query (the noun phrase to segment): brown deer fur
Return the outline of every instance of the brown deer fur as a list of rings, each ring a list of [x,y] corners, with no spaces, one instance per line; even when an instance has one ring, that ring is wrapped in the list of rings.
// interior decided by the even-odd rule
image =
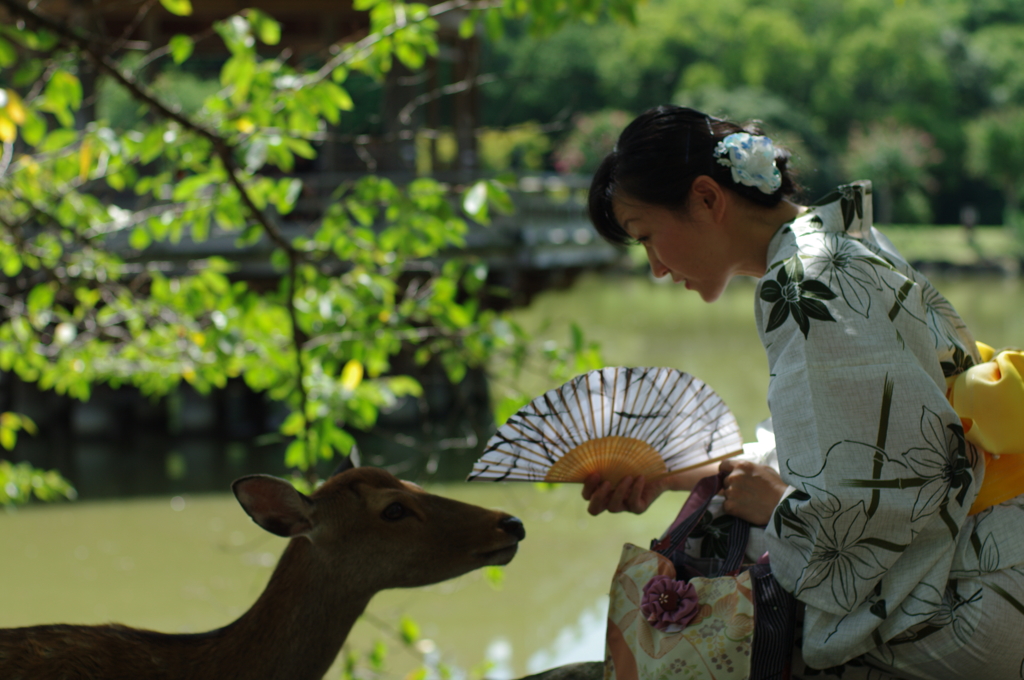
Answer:
[[[375,468],[354,468],[334,476],[308,498],[280,479],[260,475],[241,478],[233,486],[237,498],[249,515],[267,531],[292,538],[261,596],[243,616],[223,628],[200,634],[173,635],[115,625],[47,625],[0,630],[0,677],[4,680],[306,680],[319,680],[332,664],[352,626],[375,593],[386,588],[421,586],[449,579],[483,566],[506,564],[512,559],[525,533],[519,520],[508,515],[433,495]]]

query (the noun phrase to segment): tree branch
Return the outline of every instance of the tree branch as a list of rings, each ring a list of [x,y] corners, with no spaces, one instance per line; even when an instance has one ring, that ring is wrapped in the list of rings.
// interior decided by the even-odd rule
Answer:
[[[30,249],[28,242],[24,238],[23,230],[24,222],[16,224],[12,224],[0,216],[0,226],[7,230],[10,234],[16,248],[22,254],[29,253]],[[40,259],[38,271],[41,271],[51,280],[62,282],[62,278],[55,270],[45,266],[39,254],[30,253],[35,258]]]
[[[371,33],[358,42],[349,44],[340,50],[338,55],[326,62],[318,71],[299,79],[294,89],[299,89],[325,79],[338,67],[358,58],[379,42],[408,26],[409,22],[403,13],[395,23],[389,25],[375,33]],[[459,10],[498,8],[504,5],[504,0],[452,0],[430,7],[426,16],[432,18],[448,12]],[[11,0],[0,0],[6,2]]]
[[[76,34],[71,28],[43,16],[13,0],[0,0],[0,6],[5,6],[15,15],[55,33],[66,46],[80,51],[90,58],[98,67],[116,80],[131,93],[134,98],[148,105],[163,117],[174,121],[183,127],[203,137],[215,144],[222,139],[211,131],[194,123],[186,117],[171,109],[142,88],[134,78],[124,73],[110,57],[99,49],[96,40],[91,40]]]
[[[95,41],[79,36],[66,26],[42,16],[13,0],[0,0],[0,6],[6,6],[14,14],[48,29],[58,35],[65,44],[84,53],[103,71],[112,77],[137,100],[144,103],[164,118],[174,121],[183,128],[209,140],[228,172],[229,179],[240,193],[243,203],[277,246],[290,253],[295,251],[277,228],[255,204],[240,179],[236,176],[237,164],[232,154],[234,147],[224,138],[169,107],[143,88],[135,78],[126,73],[106,54],[101,51]]]
[[[136,70],[141,70],[157,59],[170,54],[170,43],[155,49],[154,49],[141,59],[139,63],[135,64]],[[211,28],[190,36],[195,44],[215,35],[215,31]]]
[[[14,145],[10,142],[5,142],[3,145],[3,153],[0,157],[0,179],[3,179],[8,169],[13,158],[13,153]]]
[[[119,51],[128,43],[131,35],[142,23],[151,10],[156,6],[159,0],[146,0],[145,4],[136,12],[136,16],[122,32],[121,36],[113,43],[110,49],[112,53]]]
[[[482,74],[447,85],[418,96],[401,109],[398,115],[399,121],[404,125],[410,124],[412,114],[416,109],[425,104],[445,96],[465,91],[473,87],[497,81],[499,76],[493,74]]]
[[[305,420],[308,397],[304,384],[305,365],[302,355],[302,333],[299,327],[295,305],[295,296],[297,292],[298,270],[302,254],[292,246],[266,214],[257,207],[238,174],[239,170],[233,154],[235,148],[226,139],[167,106],[144,88],[135,78],[124,72],[110,56],[102,51],[96,41],[81,36],[65,25],[52,20],[13,0],[0,0],[0,6],[6,7],[13,15],[55,33],[63,44],[84,54],[129,92],[134,99],[147,105],[153,111],[164,118],[173,121],[183,128],[209,141],[225,169],[230,182],[236,189],[245,208],[259,224],[274,244],[285,252],[289,259],[289,287],[286,304],[292,327],[291,337],[296,357],[296,383],[300,404],[300,411]]]
[[[179,215],[197,202],[163,203],[146,209],[132,212],[132,218],[125,222],[109,222],[92,227],[83,233],[83,238],[87,241],[135,227],[153,217],[169,212]]]

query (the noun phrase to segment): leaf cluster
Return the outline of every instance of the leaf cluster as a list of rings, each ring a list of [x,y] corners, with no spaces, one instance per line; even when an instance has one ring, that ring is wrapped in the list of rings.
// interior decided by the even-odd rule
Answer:
[[[60,499],[74,499],[76,495],[74,488],[55,471],[38,470],[27,463],[12,464],[5,460],[0,460],[0,507],[9,507],[26,503],[33,497],[43,501],[54,501]],[[35,434],[37,430],[35,423],[26,416],[10,412],[2,412],[0,416],[0,447],[8,451],[14,449],[19,431],[24,431],[29,434]]]
[[[491,179],[456,188],[425,176],[403,186],[376,175],[325,187],[296,172],[297,160],[314,161],[331,127],[357,106],[344,86],[352,72],[383,78],[396,59],[415,70],[437,51],[438,16],[457,9],[470,10],[465,30],[528,15],[538,31],[552,29],[572,17],[594,18],[604,7],[628,16],[633,5],[622,0],[563,3],[518,0],[498,6],[461,1],[432,6],[388,0],[361,0],[356,7],[369,12],[370,33],[359,42],[335,46],[331,59],[310,68],[257,49],[280,43],[282,26],[262,10],[248,9],[217,22],[205,34],[177,35],[142,60],[186,64],[200,39],[219,39],[229,55],[219,72],[219,90],[194,111],[184,111],[152,90],[152,70],[128,68],[140,60],[105,51],[99,40],[14,0],[1,2],[20,22],[0,32],[0,368],[40,387],[86,400],[94,384],[132,385],[151,397],[166,394],[184,381],[204,393],[236,378],[291,409],[280,433],[291,438],[286,463],[314,478],[316,462],[350,453],[354,429],[372,428],[380,412],[423,392],[414,377],[392,374],[393,357],[408,351],[420,365],[439,361],[453,383],[499,354],[522,356],[527,338],[509,319],[480,305],[481,294],[491,292],[486,264],[452,257],[464,244],[468,218],[485,224],[494,211],[507,212],[514,206],[503,184]],[[87,116],[82,76],[86,65],[139,107],[140,123],[123,130]],[[253,252],[269,252],[277,285],[256,284],[238,273],[238,262]],[[168,262],[166,254],[214,239],[226,249],[224,257]],[[160,0],[167,10],[183,16],[192,12],[189,0]]]

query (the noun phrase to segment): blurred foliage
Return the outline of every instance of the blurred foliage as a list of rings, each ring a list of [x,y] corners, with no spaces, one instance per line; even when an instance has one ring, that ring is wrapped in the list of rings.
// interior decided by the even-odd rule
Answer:
[[[545,362],[548,374],[546,382],[554,386],[564,383],[574,376],[593,370],[603,368],[605,364],[598,343],[586,339],[583,331],[579,324],[573,321],[569,323],[570,342],[566,347],[552,340],[546,340],[541,347],[541,359]],[[495,421],[499,426],[503,424],[521,408],[538,395],[525,393],[519,390],[511,389],[505,384],[501,384],[502,395],[495,406]],[[548,330],[547,324],[537,331],[542,333]]]
[[[1000,109],[981,116],[970,123],[967,128],[968,145],[967,166],[970,172],[991,182],[1003,191],[1006,210],[1005,223],[1015,226],[1024,241],[1024,219],[1021,215],[1021,200],[1024,195],[1024,106],[1015,106]]]
[[[206,99],[217,94],[223,88],[218,80],[206,78],[180,69],[169,67],[156,73],[150,83],[150,91],[169,106],[189,116],[193,116],[200,112]],[[132,95],[111,78],[101,78],[97,94],[97,118],[114,130],[134,130],[144,123],[147,111]],[[122,68],[133,70],[140,59],[130,53],[122,62]]]
[[[855,126],[849,137],[849,146],[841,161],[847,176],[872,178],[876,199],[875,218],[879,223],[928,223],[932,217],[927,195],[937,191],[937,183],[929,171],[940,162],[942,157],[929,134],[893,120],[875,121],[866,127]]]
[[[1024,5],[1015,0],[774,0],[652,0],[638,7],[635,26],[606,21],[540,38],[513,27],[502,40],[487,44],[483,71],[503,74],[499,81],[485,86],[485,123],[506,126],[527,121],[574,120],[586,124],[599,112],[626,111],[631,117],[654,105],[675,102],[742,121],[761,119],[767,132],[780,138],[794,153],[794,165],[812,200],[838,182],[861,178],[847,173],[865,165],[850,161],[851,149],[870,147],[872,130],[884,121],[928,136],[935,151],[923,185],[918,159],[886,163],[887,176],[878,180],[893,187],[895,219],[927,220],[930,215],[956,223],[962,204],[977,204],[983,221],[1000,221],[1000,206],[964,172],[969,122],[1024,103],[1024,76],[1019,65],[1024,46]],[[574,144],[581,131],[574,124],[558,135],[554,148]],[[987,169],[976,173],[1006,197],[1005,187]],[[550,169],[572,168],[558,152],[550,158]],[[917,141],[904,150],[917,154]]]
[[[457,159],[458,149],[458,144],[454,133],[449,130],[439,130],[441,131],[421,132],[416,137],[416,163],[417,173],[421,175],[428,175],[439,170],[452,167]]]
[[[505,129],[495,129],[485,128],[478,131],[477,135],[478,151],[482,168],[486,171],[499,172],[513,171],[518,172],[534,172],[544,169],[546,154],[550,151],[551,141],[540,125],[535,123],[527,123]]]
[[[406,680],[426,680],[430,678],[449,680],[458,677],[468,680],[481,680],[494,665],[492,661],[485,659],[475,667],[468,670],[455,666],[445,659],[444,650],[439,649],[434,641],[423,637],[419,625],[408,616],[401,616],[396,624],[389,624],[365,611],[362,617],[391,639],[401,651],[417,659],[419,666],[405,676]],[[368,651],[361,652],[348,646],[342,651],[342,661],[341,680],[376,680],[389,676],[388,658],[391,650],[383,640],[377,640]],[[484,568],[485,577],[495,589],[500,589],[505,574],[500,566]]]
[[[5,460],[0,460],[0,507],[8,507],[26,503],[33,497],[43,501],[52,501],[60,499],[75,499],[75,489],[55,471],[45,471],[34,468],[26,463],[12,464]],[[36,424],[26,416],[11,412],[2,412],[0,416],[0,448],[10,451],[15,447],[20,430],[33,435],[37,432]]]
[[[592,174],[606,155],[613,150],[619,134],[632,118],[626,112],[615,110],[606,110],[591,115],[579,114],[574,118],[572,129],[553,154],[553,165],[559,173],[571,173]]]
[[[526,123],[506,128],[481,128],[476,131],[477,153],[481,170],[486,174],[513,172],[537,172],[544,168],[546,156],[551,146],[551,139],[540,124]],[[437,171],[455,168],[459,148],[454,132],[446,129],[438,130],[420,130],[416,139],[416,167],[419,175],[428,175]]]
[[[0,370],[74,398],[88,399],[94,384],[132,385],[149,397],[168,393],[184,381],[204,393],[235,377],[291,409],[279,431],[291,439],[285,462],[314,483],[316,464],[352,450],[352,430],[372,428],[381,410],[423,393],[414,377],[392,374],[393,358],[404,351],[420,365],[438,361],[453,383],[498,356],[513,373],[526,357],[527,337],[508,317],[481,306],[489,272],[483,263],[439,257],[464,245],[468,218],[482,223],[513,206],[503,184],[493,178],[455,187],[425,176],[403,186],[372,174],[336,185],[326,206],[301,236],[286,235],[281,225],[307,189],[294,169],[317,156],[324,132],[358,108],[345,86],[352,74],[380,81],[397,60],[414,72],[438,51],[437,31],[445,13],[460,11],[464,38],[479,30],[498,37],[509,20],[531,35],[546,35],[572,20],[633,19],[634,0],[455,2],[434,6],[385,0],[356,0],[355,8],[369,12],[369,33],[357,43],[338,45],[326,63],[294,65],[284,56],[265,56],[281,39],[281,25],[262,10],[248,9],[219,21],[202,34],[174,36],[145,56],[122,57],[109,44],[17,0],[0,0],[0,6],[18,21],[0,25],[0,362]],[[232,238],[239,251],[261,241],[272,244],[279,284],[268,290],[235,277],[231,257],[191,261],[186,271],[171,274],[146,261],[147,248],[157,243],[204,242],[213,235]],[[199,38],[221,40],[228,54],[215,83],[201,83],[186,70]],[[34,470],[3,467],[22,497],[23,476],[38,497],[63,486]],[[527,129],[493,155],[497,164],[522,147],[524,159],[542,152]],[[99,118],[93,119],[82,82],[87,63],[101,81]],[[178,15],[191,14],[189,0],[161,0],[165,8]]]

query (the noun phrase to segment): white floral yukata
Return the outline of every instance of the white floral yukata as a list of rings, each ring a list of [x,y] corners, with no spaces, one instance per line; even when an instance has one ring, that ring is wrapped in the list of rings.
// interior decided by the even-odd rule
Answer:
[[[805,605],[801,660],[797,654],[793,677],[1024,679],[1024,496],[967,516],[984,474],[984,456],[964,438],[961,422],[945,398],[945,376],[959,373],[980,360],[973,338],[951,305],[871,225],[871,186],[868,181],[843,186],[774,235],[768,250],[769,269],[757,287],[756,317],[772,375],[768,394],[781,476],[793,488],[775,510],[765,535],[775,578]]]

